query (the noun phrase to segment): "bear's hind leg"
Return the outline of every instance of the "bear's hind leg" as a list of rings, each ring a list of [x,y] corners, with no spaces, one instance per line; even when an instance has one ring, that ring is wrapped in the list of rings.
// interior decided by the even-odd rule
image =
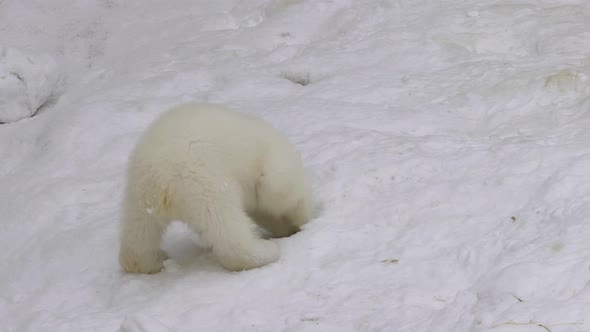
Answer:
[[[165,228],[165,221],[158,217],[154,214],[139,207],[135,207],[127,199],[124,209],[124,214],[122,223],[121,238],[119,257],[119,262],[121,266],[126,272],[133,273],[144,273],[148,274],[157,273],[161,271],[163,267],[163,262],[166,258],[166,254],[160,249],[160,245]]]

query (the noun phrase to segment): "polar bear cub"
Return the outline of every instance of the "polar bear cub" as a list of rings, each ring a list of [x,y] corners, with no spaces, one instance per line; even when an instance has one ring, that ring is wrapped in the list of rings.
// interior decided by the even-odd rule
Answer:
[[[159,248],[163,234],[171,220],[182,220],[194,231],[199,233],[212,248],[213,253],[224,268],[236,271],[259,267],[276,261],[280,255],[279,247],[275,242],[260,237],[256,230],[256,223],[266,229],[275,237],[288,236],[298,231],[310,219],[310,193],[301,158],[293,145],[275,129],[261,120],[235,112],[218,105],[202,103],[190,103],[177,106],[166,112],[150,126],[139,140],[130,157],[127,173],[127,182],[123,204],[119,261],[125,271],[135,273],[156,273],[161,271],[166,254]]]

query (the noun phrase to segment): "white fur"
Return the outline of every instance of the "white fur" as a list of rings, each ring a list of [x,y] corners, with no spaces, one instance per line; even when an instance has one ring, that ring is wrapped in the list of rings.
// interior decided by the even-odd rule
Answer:
[[[262,121],[212,104],[193,104],[178,106],[165,113],[151,125],[140,139],[130,158],[126,191],[124,200],[119,261],[125,271],[137,273],[155,273],[161,271],[166,254],[159,249],[163,233],[172,219],[186,222],[191,229],[199,233],[212,248],[221,265],[230,270],[243,270],[262,266],[276,261],[280,255],[278,244],[257,236],[255,222],[277,237],[290,236],[309,220],[309,191],[301,160],[296,150],[278,131]]]

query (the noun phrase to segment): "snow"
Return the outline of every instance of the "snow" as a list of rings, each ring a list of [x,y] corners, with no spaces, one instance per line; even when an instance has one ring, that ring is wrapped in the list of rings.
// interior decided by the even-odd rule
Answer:
[[[162,1],[67,0],[36,1],[7,0],[0,2],[0,47],[41,59],[23,69],[34,73],[26,81],[36,88],[21,90],[14,78],[0,86],[1,106],[33,97],[37,107],[63,78],[58,98],[31,118],[0,125],[0,322],[2,331],[477,331],[590,331],[590,132],[590,79],[590,4],[583,0],[503,0],[485,1],[333,0],[175,1],[173,5]],[[118,222],[126,158],[142,130],[167,107],[190,100],[217,102],[269,121],[287,135],[302,152],[315,197],[315,218],[293,237],[277,240],[283,253],[279,261],[259,269],[234,273],[223,271],[198,237],[177,223],[166,236],[163,247],[171,258],[163,272],[152,276],[122,274],[117,262]],[[6,73],[7,61],[1,60],[0,73]]]
[[[47,55],[35,56],[23,54],[17,50],[9,48],[5,49],[0,49],[0,123],[17,121],[33,115],[43,106],[56,97],[61,83],[61,76],[54,59]]]

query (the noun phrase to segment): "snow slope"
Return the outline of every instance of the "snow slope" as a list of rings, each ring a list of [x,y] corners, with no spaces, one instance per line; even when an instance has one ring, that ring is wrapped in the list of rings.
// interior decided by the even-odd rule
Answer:
[[[58,61],[65,84],[58,100],[32,118],[0,126],[0,331],[511,331],[590,331],[590,112],[590,5],[584,0],[440,0],[319,0],[187,1],[59,0],[37,1],[6,0],[0,2],[0,44],[32,54],[49,54]],[[167,234],[164,245],[172,259],[163,273],[148,276],[124,275],[117,264],[117,228],[126,157],[142,130],[165,108],[190,99],[217,102],[263,118],[282,130],[301,150],[314,187],[316,218],[294,237],[277,240],[283,253],[279,262],[248,272],[231,273],[222,269],[194,235],[178,224]]]

